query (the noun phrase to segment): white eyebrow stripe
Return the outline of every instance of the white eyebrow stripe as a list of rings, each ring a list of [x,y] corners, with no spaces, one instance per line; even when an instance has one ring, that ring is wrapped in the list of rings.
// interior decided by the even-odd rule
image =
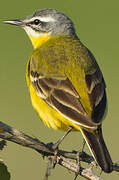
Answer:
[[[33,17],[32,20],[38,19],[43,22],[55,22],[55,19],[54,18],[49,16],[45,17],[35,16],[37,17]]]

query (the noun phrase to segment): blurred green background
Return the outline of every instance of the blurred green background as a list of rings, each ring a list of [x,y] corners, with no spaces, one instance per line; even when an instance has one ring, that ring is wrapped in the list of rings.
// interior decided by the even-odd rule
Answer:
[[[62,0],[58,1],[54,0],[44,0],[46,1],[35,0],[31,1],[27,0],[21,0],[19,1],[13,0],[11,1],[1,1],[0,10],[0,47],[1,51],[0,58],[0,83],[1,81],[0,90],[0,120],[16,128],[21,130],[30,135],[39,138],[46,143],[51,141],[55,142],[64,133],[62,132],[49,129],[42,124],[32,107],[31,104],[28,91],[25,80],[25,68],[27,60],[33,48],[26,34],[22,29],[8,25],[3,24],[2,20],[21,18],[33,13],[35,10],[43,8],[55,8],[71,17],[75,24],[79,36],[83,43],[92,51],[98,62],[103,72],[107,86],[108,104],[108,114],[103,124],[103,131],[106,142],[114,162],[119,162],[119,122],[118,118],[119,106],[119,0],[99,0],[101,1],[93,0],[88,1],[84,0]],[[20,146],[10,142],[8,142],[8,146],[1,152],[0,157],[5,161],[12,176],[11,179],[13,180],[30,179],[28,180],[37,179],[43,179],[47,160],[44,161],[40,155],[32,150]],[[61,148],[71,150],[73,149],[78,150],[82,144],[82,137],[80,133],[72,133],[62,142]],[[52,176],[48,179],[56,180],[54,179],[73,179],[74,175],[58,165],[52,172]],[[119,180],[119,173],[114,172],[110,174],[106,174],[102,173],[102,178],[110,180]],[[78,177],[79,180],[84,178]]]

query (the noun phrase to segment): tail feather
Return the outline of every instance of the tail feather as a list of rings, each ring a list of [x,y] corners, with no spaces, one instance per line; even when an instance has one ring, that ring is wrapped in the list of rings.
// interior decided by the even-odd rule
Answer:
[[[110,155],[108,151],[105,143],[103,138],[102,131],[101,125],[96,131],[92,132],[87,131],[87,130],[82,129],[81,131],[90,149],[93,154],[94,157],[96,161],[103,171],[108,173],[112,172],[113,168],[113,163],[111,159]]]

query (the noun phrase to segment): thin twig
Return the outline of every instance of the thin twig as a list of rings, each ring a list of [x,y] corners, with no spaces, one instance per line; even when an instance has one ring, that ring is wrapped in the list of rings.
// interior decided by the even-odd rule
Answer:
[[[13,142],[26,147],[31,148],[35,150],[41,154],[41,155],[46,156],[51,159],[56,158],[56,163],[66,168],[75,173],[78,173],[78,168],[79,170],[77,163],[70,161],[67,159],[72,159],[77,160],[77,152],[75,151],[70,152],[62,150],[57,150],[57,157],[54,149],[46,144],[35,138],[29,136],[16,129],[11,127],[4,123],[0,121],[0,138]],[[94,173],[91,168],[85,169],[82,167],[80,168],[80,172],[79,174],[85,178],[91,180],[102,180],[101,178],[94,174]],[[90,163],[94,161],[93,157],[89,155],[84,152],[83,151],[80,157],[80,160],[87,163]],[[119,164],[114,164],[113,167],[113,171],[115,171],[119,172]]]
[[[44,156],[49,156],[54,155],[55,151],[48,145],[42,142],[36,138],[31,137],[12,127],[11,127],[4,123],[0,121],[0,129],[3,129],[1,130],[0,131],[0,138],[19,144],[26,147],[31,148],[42,154]],[[77,151],[73,151],[71,152],[62,150],[58,150],[57,153],[57,155],[62,155],[64,157],[71,159],[77,160]],[[83,151],[81,157],[81,161],[87,162],[88,163],[92,163],[90,162],[94,161],[93,157],[89,155],[84,152]]]

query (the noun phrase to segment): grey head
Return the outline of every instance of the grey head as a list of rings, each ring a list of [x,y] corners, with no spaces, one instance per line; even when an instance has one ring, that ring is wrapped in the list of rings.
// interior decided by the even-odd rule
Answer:
[[[29,20],[28,25],[32,27],[33,29],[34,27],[34,30],[42,32],[49,32],[51,34],[56,34],[60,33],[69,34],[75,34],[75,31],[73,23],[71,19],[63,13],[58,11],[54,9],[43,9],[36,11],[34,14],[28,17],[27,16],[27,20]]]
[[[5,23],[13,24],[15,25],[22,26],[27,32],[28,34],[29,28],[37,33],[43,33],[41,34],[48,32],[46,33],[53,34],[58,34],[75,35],[75,29],[72,20],[67,16],[65,14],[54,9],[42,9],[37,11],[32,15],[31,15],[24,19],[20,20],[15,20],[5,21]]]

